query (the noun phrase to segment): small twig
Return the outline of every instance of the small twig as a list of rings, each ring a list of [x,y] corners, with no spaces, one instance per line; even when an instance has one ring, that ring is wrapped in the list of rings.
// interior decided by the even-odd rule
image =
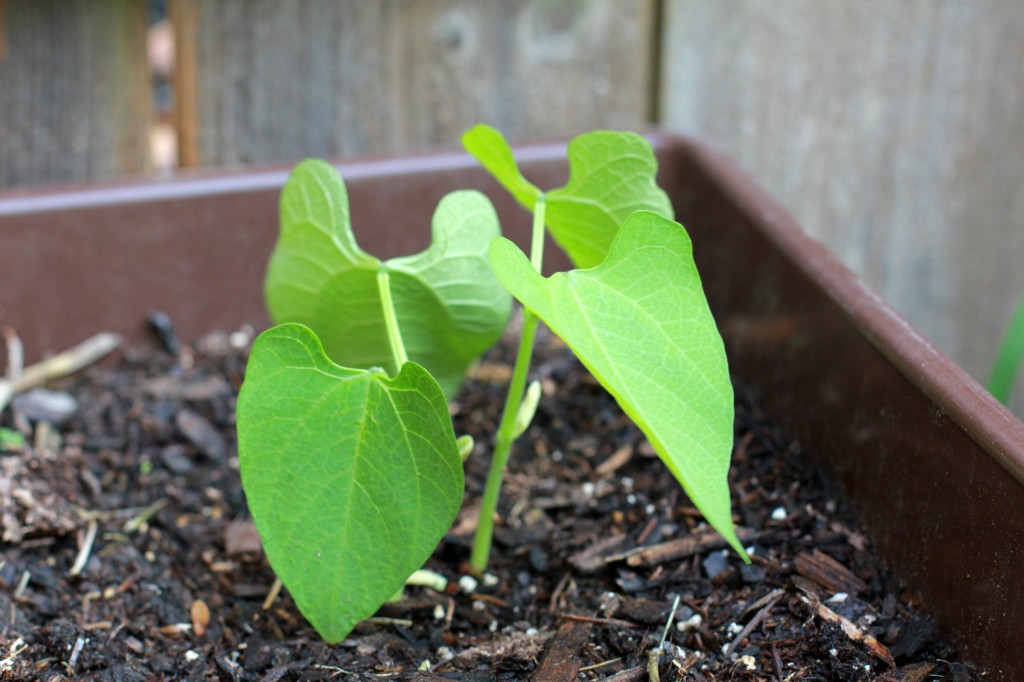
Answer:
[[[403,627],[410,627],[414,624],[412,620],[407,619],[384,617],[370,617],[365,622],[384,625],[393,625]]]
[[[7,359],[8,365],[5,378],[15,386],[20,379],[24,368],[24,362],[23,345],[16,333],[11,327],[4,327],[3,334],[7,350]]]
[[[88,519],[86,532],[77,556],[69,573],[70,576],[78,576],[84,570],[92,549],[98,530],[98,523],[95,517]]]
[[[647,671],[651,682],[660,682],[660,674],[658,669],[661,655],[677,611],[680,601],[680,595],[677,594],[675,598],[661,638],[657,647],[652,649],[647,652]]]
[[[784,589],[777,588],[772,590],[746,607],[740,617],[741,620],[747,618],[747,616],[759,610],[765,605],[775,600],[780,596],[784,594]]]
[[[272,605],[277,598],[282,588],[283,584],[279,578],[275,578],[274,582],[271,587],[262,605],[262,610],[265,611],[269,610]]]
[[[645,666],[636,666],[619,672],[610,677],[604,678],[602,682],[640,682],[647,673]]]
[[[659,650],[662,648],[668,636],[680,602],[680,595],[677,594],[674,600],[673,605],[660,641],[658,646]]]
[[[740,644],[764,619],[782,596],[781,591],[776,591],[780,593],[770,599],[766,605],[758,611],[729,644],[723,652],[724,655],[731,656]]]
[[[24,596],[31,578],[31,572],[25,569],[12,595],[14,600],[21,600]]]
[[[611,618],[601,618],[585,616],[573,614],[559,613],[556,618],[565,620],[619,627],[639,628],[644,626],[629,621]]]
[[[23,366],[23,345],[13,328],[5,327],[2,332],[7,350],[7,368],[4,376],[0,381],[0,412],[5,408],[14,394],[45,383],[50,380],[75,372],[105,356],[120,344],[121,339],[118,335],[110,333],[101,333],[62,353],[25,368]]]
[[[775,643],[773,643],[771,649],[773,664],[778,682],[783,682],[784,676],[782,660],[778,649]]]
[[[895,661],[890,651],[879,641],[859,628],[855,623],[836,613],[816,599],[803,595],[799,597],[814,610],[814,614],[823,619],[838,625],[851,641],[862,643],[871,653],[891,667],[895,668]]]
[[[97,361],[115,349],[121,343],[121,337],[115,333],[104,332],[90,338],[68,350],[25,368],[15,386],[16,393],[45,383],[50,380],[71,374]]]
[[[611,659],[607,660],[600,663],[594,664],[587,666],[581,667],[578,672],[584,672],[596,670],[616,663],[622,661],[621,657]]]
[[[716,531],[710,530],[699,534],[692,534],[657,544],[637,547],[601,558],[601,563],[605,564],[625,560],[628,565],[634,567],[651,567],[729,546],[725,539]],[[757,535],[751,529],[737,527],[737,534],[741,541],[747,543]]]
[[[161,498],[141,511],[137,515],[126,522],[123,527],[123,531],[127,533],[132,533],[137,531],[153,517],[157,513],[166,506],[170,501],[166,498]]]
[[[12,328],[4,327],[3,334],[7,351],[7,367],[4,378],[0,380],[0,412],[4,409],[15,391],[15,387],[23,372],[23,347],[20,340]]]
[[[559,601],[566,590],[572,577],[572,572],[566,572],[559,581],[552,593],[549,602],[549,612],[554,614],[557,610]]]

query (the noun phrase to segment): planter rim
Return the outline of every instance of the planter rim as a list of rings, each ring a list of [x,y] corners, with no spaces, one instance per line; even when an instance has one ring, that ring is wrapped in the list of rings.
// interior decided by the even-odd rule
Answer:
[[[1024,486],[1024,423],[1007,407],[997,400],[975,379],[917,330],[827,249],[808,235],[778,202],[742,173],[731,160],[715,149],[711,143],[676,133],[655,132],[650,137],[666,146],[675,146],[696,158],[708,175],[719,179],[735,203],[755,221],[773,227],[768,235],[784,253],[839,304],[864,338],[941,409],[948,414],[1015,479]],[[769,214],[763,210],[766,205],[775,207]]]
[[[175,200],[279,191],[295,164],[270,164],[243,168],[215,170],[184,170],[170,177],[154,178],[139,178],[93,183],[81,183],[0,191],[0,218],[51,212],[169,200]],[[430,173],[455,169],[476,170],[479,165],[466,152],[448,151],[401,156],[370,156],[327,160],[342,173],[347,185],[362,180]],[[567,141],[537,143],[515,147],[516,158],[523,163],[549,159],[556,154],[564,154]],[[645,135],[652,140],[660,138],[659,134]]]
[[[831,295],[864,337],[912,382],[949,415],[1015,479],[1024,485],[1024,423],[971,376],[935,346],[866,285],[864,281],[801,229],[795,219],[709,142],[675,132],[651,130],[644,133],[656,148],[684,153],[694,158],[708,175],[719,179],[736,203],[753,221],[771,226],[769,237],[812,279]],[[17,190],[0,193],[0,219],[42,213],[129,204],[275,191],[283,185],[291,165],[273,165],[256,168],[215,171],[185,172],[170,178],[155,178]],[[476,168],[476,162],[465,152],[448,151],[399,157],[365,157],[331,162],[340,170],[348,183],[364,179]],[[564,152],[566,140],[516,145],[516,157],[525,164]],[[765,213],[765,205],[774,209]]]
[[[965,372],[917,332],[832,255],[803,232],[783,208],[707,142],[655,130],[648,134],[661,163],[661,178],[696,245],[719,239],[721,248],[694,250],[721,327],[731,326],[730,364],[763,391],[765,409],[840,481],[878,548],[912,593],[934,600],[937,622],[979,663],[993,667],[993,679],[1020,679],[1024,666],[1011,651],[1024,632],[1024,515],[1013,512],[1024,507],[1024,425]],[[288,169],[273,167],[74,187],[37,189],[0,194],[0,267],[18,287],[0,288],[0,322],[12,325],[26,340],[26,357],[60,350],[104,328],[140,340],[149,336],[142,318],[150,307],[169,312],[182,338],[191,340],[209,329],[267,323],[259,288],[277,231],[277,198]],[[394,211],[398,197],[405,212],[420,216],[453,187],[488,191],[502,219],[503,231],[522,245],[529,243],[529,219],[465,153],[446,152],[390,159],[353,159],[336,164],[346,179],[354,222],[377,223],[361,242],[370,253],[389,258],[415,246]],[[516,146],[517,156],[531,180],[545,188],[565,181],[565,141]],[[551,265],[566,266],[552,251]]]

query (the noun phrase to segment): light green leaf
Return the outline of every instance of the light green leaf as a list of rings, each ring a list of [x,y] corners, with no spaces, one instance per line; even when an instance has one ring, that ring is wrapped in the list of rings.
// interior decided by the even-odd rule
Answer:
[[[673,210],[667,194],[656,185],[657,163],[649,144],[643,137],[629,132],[597,131],[574,138],[569,144],[570,180],[564,187],[548,193],[546,222],[553,237],[578,268],[592,268],[603,261],[621,224],[636,210],[649,210],[668,218],[673,218]]]
[[[409,358],[425,367],[435,377],[449,399],[457,389],[470,363],[498,340],[507,323],[512,300],[494,277],[486,257],[488,242],[500,233],[497,217],[488,199],[476,191],[459,191],[443,198],[432,219],[432,243],[423,253],[382,262],[360,249],[351,230],[346,189],[336,170],[323,161],[309,160],[297,165],[285,186],[281,201],[281,233],[270,263],[265,284],[266,299],[273,323],[296,322],[309,326],[320,338],[329,357],[337,363],[357,368],[383,367],[395,373],[377,287],[377,270],[387,267],[398,323]]]
[[[482,124],[478,124],[463,134],[462,141],[464,148],[485,167],[508,192],[522,205],[532,211],[536,198],[542,193],[539,189],[525,179],[519,170],[511,148],[501,133],[492,127]]]
[[[593,269],[559,273],[547,279],[536,273],[520,250],[506,239],[496,239],[491,248],[491,260],[499,279],[523,305],[535,312],[568,345],[641,430],[708,521],[745,557],[732,525],[727,479],[733,435],[733,397],[724,347],[704,295],[688,236],[680,224],[651,212],[638,212],[629,217],[620,229],[603,264]]]
[[[620,225],[635,210],[650,210],[668,218],[673,218],[673,209],[666,193],[656,185],[657,163],[648,141],[635,133],[614,131],[595,131],[578,136],[569,143],[570,179],[564,187],[547,192],[545,222],[555,241],[568,255],[576,267],[587,268],[597,266],[604,258]],[[512,152],[501,133],[487,126],[477,125],[463,136],[464,147],[526,208],[532,210],[540,191],[524,179],[515,163]]]
[[[1004,404],[1009,404],[1013,389],[1015,378],[1024,364],[1024,297],[1022,297],[1013,315],[1010,320],[998,349],[988,382],[987,387],[991,394]]]
[[[324,354],[317,337],[303,325],[287,324],[266,331],[255,340],[237,407],[239,457],[245,494],[271,566],[291,593],[299,609],[327,642],[340,642],[358,622],[371,616],[428,558],[455,517],[463,497],[463,471],[447,405],[439,386],[422,367],[410,361],[393,380],[378,371],[352,370],[333,364]]]

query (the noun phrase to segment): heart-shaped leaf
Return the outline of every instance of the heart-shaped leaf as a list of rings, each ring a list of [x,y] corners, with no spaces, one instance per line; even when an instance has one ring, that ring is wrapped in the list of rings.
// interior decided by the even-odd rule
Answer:
[[[746,556],[733,528],[727,479],[733,435],[733,397],[724,347],[704,295],[688,235],[679,224],[652,212],[637,212],[621,226],[604,262],[596,268],[559,273],[545,279],[535,271],[518,247],[505,239],[496,239],[491,247],[491,260],[499,279],[523,305],[536,313],[566,343],[634,421],[707,519],[742,556]]]
[[[340,642],[359,621],[366,619],[401,588],[406,578],[426,561],[453,520],[463,499],[463,471],[447,405],[439,386],[423,368],[410,361],[393,380],[379,372],[342,368],[327,359],[316,336],[303,325],[287,324],[267,330],[255,340],[237,407],[239,460],[247,500],[272,568],[293,596],[297,606],[327,642]]]
[[[656,185],[657,162],[648,141],[635,133],[614,131],[595,131],[573,138],[568,147],[570,178],[565,186],[546,193],[546,227],[577,268],[591,268],[603,261],[620,225],[635,210],[650,210],[668,218],[673,217],[673,209],[666,193]],[[531,211],[541,191],[524,179],[515,163],[512,151],[499,131],[485,125],[478,125],[463,134],[463,145],[522,205]]]
[[[297,322],[309,326],[320,338],[329,357],[341,365],[361,368],[384,367],[395,373],[377,286],[377,270],[387,267],[397,320],[408,356],[431,372],[450,399],[457,389],[470,363],[498,340],[507,323],[512,300],[493,275],[485,253],[492,238],[500,234],[497,217],[488,199],[477,191],[459,191],[443,198],[432,219],[432,243],[423,253],[382,262],[360,249],[351,230],[346,190],[337,170],[323,161],[309,160],[296,166],[284,188],[281,201],[281,232],[268,269],[265,287],[267,305],[274,323]]]

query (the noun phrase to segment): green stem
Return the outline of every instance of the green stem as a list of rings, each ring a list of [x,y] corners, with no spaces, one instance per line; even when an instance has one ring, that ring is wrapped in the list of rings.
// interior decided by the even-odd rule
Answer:
[[[1011,396],[1015,378],[1024,360],[1024,296],[1018,306],[1008,325],[997,354],[988,383],[989,392],[1004,404],[1008,404]]]
[[[519,346],[507,395],[496,437],[496,443],[481,502],[481,508],[470,560],[471,567],[482,573],[487,567],[492,541],[496,509],[506,467],[516,435],[516,421],[525,393],[527,380],[536,333],[540,320],[531,310],[524,310]],[[531,247],[531,264],[540,273],[543,262],[545,199],[543,195],[537,199],[534,208]]]
[[[543,263],[543,256],[545,229],[546,197],[542,194],[536,200],[534,208],[531,238],[531,254],[530,256],[531,264],[537,272],[541,272]]]
[[[520,342],[506,401],[498,428],[495,447],[481,502],[481,508],[470,560],[471,566],[481,573],[486,569],[491,548],[495,514],[505,471],[515,437],[515,423],[525,391],[525,387],[539,318],[530,311],[525,311]]]
[[[377,273],[377,283],[390,347],[395,368],[395,374],[401,371],[402,367],[408,360],[406,352],[399,328],[390,289],[389,274],[383,263]]]

